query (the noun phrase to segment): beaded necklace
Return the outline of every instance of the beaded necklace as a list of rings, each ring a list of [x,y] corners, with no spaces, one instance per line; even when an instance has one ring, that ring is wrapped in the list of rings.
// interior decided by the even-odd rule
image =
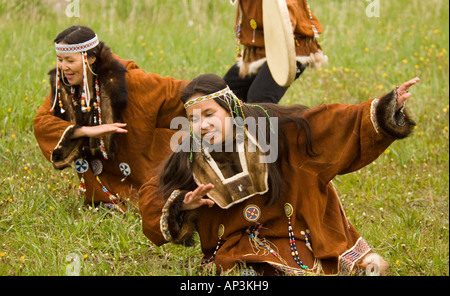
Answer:
[[[95,98],[96,100],[93,105],[94,107],[93,117],[93,121],[94,125],[101,125],[102,123],[102,119],[100,95],[100,89],[99,85],[98,78],[95,78],[94,89],[95,87]],[[100,149],[104,159],[108,160],[108,155],[107,155],[105,146],[103,136],[99,138]],[[77,100],[75,98],[75,91],[74,87],[71,87],[71,95],[73,106],[77,106],[78,104]],[[81,108],[87,108],[85,105],[84,95],[82,93],[81,102]],[[87,109],[91,110],[91,106],[87,106],[90,107]],[[59,104],[62,105],[62,103]]]
[[[78,158],[80,159],[75,160],[75,168],[78,174],[79,172],[80,176],[80,184],[79,188],[82,193],[86,192],[86,187],[84,177],[84,173],[88,170],[89,166],[88,161],[82,158]]]
[[[94,114],[94,124],[96,124],[101,125],[102,123],[101,107],[100,98],[100,89],[98,81],[98,78],[95,78],[95,89],[96,101],[94,104],[94,106],[96,110]],[[103,138],[103,136],[99,138],[100,148],[104,159],[108,159]],[[96,113],[97,116],[95,116],[95,113]]]

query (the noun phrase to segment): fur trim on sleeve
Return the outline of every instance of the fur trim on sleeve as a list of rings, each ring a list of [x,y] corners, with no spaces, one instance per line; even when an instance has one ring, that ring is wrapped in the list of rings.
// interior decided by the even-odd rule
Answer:
[[[197,219],[197,211],[183,211],[181,210],[184,197],[187,192],[183,191],[175,190],[168,199],[162,211],[162,214],[160,222],[161,230],[166,240],[176,244],[181,244],[187,246],[194,246],[194,240],[193,236],[195,229],[195,223]]]
[[[72,134],[81,126],[76,125],[72,125],[67,127],[60,139],[58,143],[52,152],[50,158],[51,162],[56,169],[63,169],[67,167],[71,166],[72,161],[73,161],[80,156],[79,148],[82,144],[83,140],[82,138],[76,139],[71,139]]]
[[[397,89],[394,90],[380,98],[377,103],[376,108],[374,112],[374,119],[376,122],[376,129],[381,131],[390,136],[396,139],[401,139],[406,137],[412,132],[413,128],[416,124],[408,115],[403,106],[400,110],[396,111],[397,101]]]

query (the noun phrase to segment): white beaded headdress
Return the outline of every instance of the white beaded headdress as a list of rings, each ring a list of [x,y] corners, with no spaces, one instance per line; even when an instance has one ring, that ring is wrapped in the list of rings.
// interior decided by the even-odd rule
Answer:
[[[84,112],[88,112],[90,109],[90,100],[91,98],[87,81],[87,68],[89,67],[87,59],[87,51],[96,47],[100,43],[96,34],[93,38],[85,42],[77,44],[59,44],[55,43],[55,47],[56,53],[81,53],[83,61],[83,89],[81,103],[82,105],[81,110]],[[60,82],[59,75],[58,58],[56,64],[56,71],[55,96],[54,101],[51,110],[52,112],[58,99],[59,103],[61,113],[65,112],[62,105],[59,92]]]

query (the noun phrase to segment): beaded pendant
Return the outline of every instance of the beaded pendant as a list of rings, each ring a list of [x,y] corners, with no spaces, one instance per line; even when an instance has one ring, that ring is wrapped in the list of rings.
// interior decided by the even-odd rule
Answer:
[[[100,98],[100,89],[98,79],[97,77],[95,80],[95,90],[96,102],[95,100],[94,106],[97,112],[94,112],[94,124],[102,125],[102,121],[101,105]],[[108,159],[108,155],[107,154],[104,142],[103,137],[99,137],[100,148],[101,152],[104,158],[104,159]]]
[[[253,30],[253,36],[252,41],[254,44],[255,40],[255,32],[257,28],[257,23],[255,19],[251,19],[250,22],[250,26]]]
[[[121,172],[125,177],[121,179],[121,182],[125,181],[125,180],[131,173],[131,169],[129,165],[127,163],[123,162],[119,164],[119,168]]]
[[[85,159],[81,158],[75,160],[75,168],[77,172],[77,173],[81,174],[80,181],[80,188],[79,186],[80,191],[85,192],[86,192],[86,187],[84,179],[84,173],[88,170],[89,166],[89,164]]]
[[[309,239],[311,237],[310,230],[308,229],[304,230],[306,231],[301,231],[301,233],[304,237],[305,239],[305,243],[308,249],[312,252],[313,252],[313,250],[310,242]]]
[[[60,90],[59,92],[60,86],[60,81],[58,78],[57,83],[57,87],[58,91],[57,95],[58,99],[58,102],[60,109],[61,114],[65,113],[65,110],[63,108],[63,104],[61,99]],[[57,71],[60,71],[58,68]]]
[[[81,111],[84,113],[88,112],[91,110],[90,103],[90,97],[87,80],[87,66],[88,62],[87,59],[87,55],[84,51],[82,54],[83,62],[83,73],[84,71],[83,80],[83,87],[81,99]]]
[[[222,237],[224,233],[225,229],[224,225],[222,224],[220,224],[218,230],[218,241],[215,249],[212,255],[209,259],[206,260],[201,262],[202,265],[205,264],[209,263],[214,260],[215,257],[222,243]]]
[[[292,256],[298,265],[303,269],[308,269],[308,266],[304,265],[300,258],[296,247],[296,243],[294,234],[293,229],[291,223],[291,217],[293,214],[293,207],[290,203],[286,203],[284,206],[285,213],[288,219],[288,224],[289,242]]]

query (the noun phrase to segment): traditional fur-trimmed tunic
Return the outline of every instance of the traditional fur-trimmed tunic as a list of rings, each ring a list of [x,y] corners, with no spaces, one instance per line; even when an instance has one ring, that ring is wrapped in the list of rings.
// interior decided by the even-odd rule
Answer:
[[[243,76],[256,73],[266,60],[264,40],[263,25],[262,0],[239,0],[239,7],[237,11],[237,17],[236,26],[240,28],[240,34],[239,41],[244,47],[242,54],[242,58],[237,62],[240,67],[240,75]],[[310,19],[309,10],[307,6],[306,0],[286,0],[287,5],[294,34],[296,55],[297,55],[297,61],[306,66],[313,68],[319,68],[322,64],[327,62],[328,58],[324,55],[321,47],[314,35],[312,24],[317,29],[317,33],[322,33],[323,28],[318,19],[311,13],[312,19]],[[255,30],[252,29],[250,23],[253,19],[257,25]]]
[[[319,154],[316,158],[308,156],[304,150],[304,140],[303,133],[299,133],[295,125],[290,123],[280,127],[286,134],[290,151],[289,158],[285,157],[282,163],[282,171],[287,185],[283,192],[283,199],[271,206],[266,206],[267,194],[253,196],[226,209],[221,208],[216,204],[210,208],[204,206],[192,211],[180,211],[184,196],[187,191],[182,188],[169,197],[157,194],[158,188],[157,178],[153,178],[141,187],[139,203],[142,219],[144,233],[156,246],[169,242],[187,244],[192,243],[192,235],[194,231],[198,232],[205,262],[211,261],[215,263],[219,272],[227,270],[241,262],[252,263],[263,263],[292,274],[300,274],[304,272],[293,256],[291,231],[295,239],[295,247],[302,262],[312,272],[330,274],[348,274],[354,271],[357,261],[372,250],[346,217],[332,181],[336,175],[353,172],[373,162],[394,140],[406,137],[411,131],[414,124],[402,110],[395,111],[397,94],[395,90],[377,99],[373,99],[356,105],[334,104],[322,105],[308,110],[302,115],[310,122],[313,144],[313,149]],[[214,183],[214,176],[210,176],[211,183]],[[288,215],[292,211],[289,222]]]
[[[79,107],[73,104],[70,92],[70,86],[61,85],[61,98],[66,112],[62,113],[57,105],[54,112],[50,112],[54,98],[55,70],[50,71],[52,92],[44,101],[34,120],[34,131],[36,139],[45,157],[58,169],[69,167],[77,159],[83,158],[89,162],[89,170],[78,177],[83,177],[86,186],[85,199],[86,204],[103,202],[112,203],[109,193],[114,195],[122,202],[128,200],[137,205],[138,190],[143,183],[151,177],[155,169],[171,152],[169,145],[170,138],[175,131],[170,129],[170,120],[177,116],[185,116],[184,109],[179,97],[187,81],[178,80],[143,71],[132,60],[123,60],[112,54],[108,47],[104,46],[97,60],[99,64],[96,70],[99,81],[103,124],[117,122],[127,123],[127,133],[110,135],[104,138],[108,160],[104,159],[99,148],[98,140],[86,138],[70,139],[75,129],[81,126],[91,125],[92,112],[85,114],[81,113]],[[123,163],[127,163],[132,172],[126,178],[119,166]],[[93,171],[98,170],[100,166],[104,167],[99,175],[95,176]],[[95,94],[92,88],[90,94]]]

